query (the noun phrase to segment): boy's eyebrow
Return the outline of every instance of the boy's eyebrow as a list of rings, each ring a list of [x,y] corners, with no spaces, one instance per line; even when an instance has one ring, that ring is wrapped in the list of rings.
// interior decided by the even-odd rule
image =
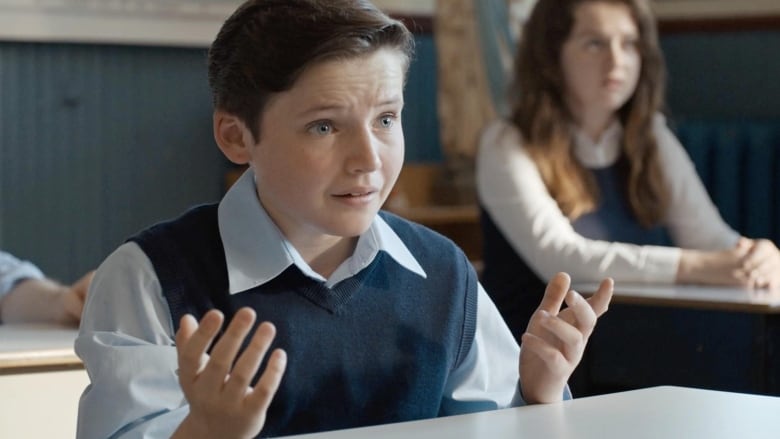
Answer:
[[[310,114],[314,114],[328,111],[337,110],[345,107],[341,105],[329,104],[324,104],[322,105],[318,105],[304,110],[299,113],[298,112],[299,116],[306,116]]]
[[[376,106],[381,107],[391,106],[404,103],[403,97],[401,96],[394,96],[392,97],[387,99],[381,102]]]
[[[341,110],[347,106],[336,104],[322,104],[320,105],[315,105],[314,107],[308,108],[297,114],[300,116],[306,116],[310,114],[316,114],[322,112],[332,111],[337,110]],[[375,107],[383,107],[395,105],[399,104],[403,104],[403,100],[401,96],[394,96],[378,103]]]

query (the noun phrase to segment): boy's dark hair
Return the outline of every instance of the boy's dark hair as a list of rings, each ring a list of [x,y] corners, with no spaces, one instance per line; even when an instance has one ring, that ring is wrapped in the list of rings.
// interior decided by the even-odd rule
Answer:
[[[407,69],[414,50],[414,39],[406,27],[399,21],[390,18],[366,0],[249,0],[239,7],[224,23],[209,51],[208,75],[215,108],[228,112],[240,118],[250,130],[256,141],[260,135],[259,118],[270,95],[290,89],[303,71],[313,64],[328,60],[354,57],[373,52],[381,48],[388,48],[400,51],[406,58]]]

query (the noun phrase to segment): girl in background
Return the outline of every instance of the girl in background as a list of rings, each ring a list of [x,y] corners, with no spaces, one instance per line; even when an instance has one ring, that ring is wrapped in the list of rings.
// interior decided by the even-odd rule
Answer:
[[[543,292],[544,283],[560,270],[570,273],[574,282],[588,282],[611,276],[616,282],[669,284],[678,283],[729,285],[756,288],[780,288],[780,252],[771,240],[743,238],[723,221],[701,182],[692,163],[661,114],[664,91],[664,64],[658,42],[656,24],[646,0],[539,0],[526,23],[515,62],[511,118],[494,122],[483,133],[477,159],[477,187],[482,210],[485,267],[482,282],[516,335],[521,335]]]

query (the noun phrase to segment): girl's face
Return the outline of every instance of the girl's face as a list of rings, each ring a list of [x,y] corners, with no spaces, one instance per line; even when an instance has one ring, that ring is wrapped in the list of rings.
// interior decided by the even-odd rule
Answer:
[[[595,1],[583,2],[574,9],[575,22],[568,38],[563,45],[561,53],[561,65],[566,88],[566,101],[575,118],[581,120],[587,116],[610,117],[628,101],[634,92],[639,78],[642,62],[638,47],[639,33],[629,8],[623,4]]]

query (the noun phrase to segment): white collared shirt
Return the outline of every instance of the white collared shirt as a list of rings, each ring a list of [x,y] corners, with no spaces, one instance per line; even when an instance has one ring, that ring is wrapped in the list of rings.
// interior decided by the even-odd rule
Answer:
[[[482,135],[477,158],[476,179],[480,202],[511,246],[542,279],[550,279],[559,271],[567,271],[575,282],[597,282],[608,276],[619,282],[675,283],[681,248],[715,250],[732,248],[740,236],[724,222],[708,195],[690,159],[682,146],[666,125],[664,117],[659,114],[654,118],[652,130],[657,142],[662,170],[671,193],[671,203],[663,223],[677,247],[647,246],[587,239],[576,232],[547,189],[533,160],[524,148],[521,134],[515,126],[503,120],[492,123]],[[614,122],[596,142],[579,130],[574,133],[574,154],[585,167],[592,169],[605,168],[615,163],[620,156],[623,130],[619,122]]]
[[[169,437],[188,413],[188,406],[178,383],[176,350],[170,313],[151,263],[136,243],[125,243],[101,264],[92,282],[75,350],[85,363],[92,384],[85,391],[80,401],[78,435],[81,439],[114,437],[148,438]],[[293,263],[314,279],[324,280],[308,266],[267,215],[256,197],[252,172],[247,172],[226,194],[219,206],[219,231],[225,248],[230,294],[236,294],[272,279]],[[477,325],[474,342],[465,360],[450,376],[442,404],[442,413],[453,414],[457,411],[474,411],[520,405],[518,366],[519,348],[494,305],[480,285],[478,289]],[[355,252],[325,281],[331,285],[356,274],[371,262],[379,251],[384,251],[406,269],[420,276],[427,276],[411,251],[378,215],[368,230],[359,238]]]

